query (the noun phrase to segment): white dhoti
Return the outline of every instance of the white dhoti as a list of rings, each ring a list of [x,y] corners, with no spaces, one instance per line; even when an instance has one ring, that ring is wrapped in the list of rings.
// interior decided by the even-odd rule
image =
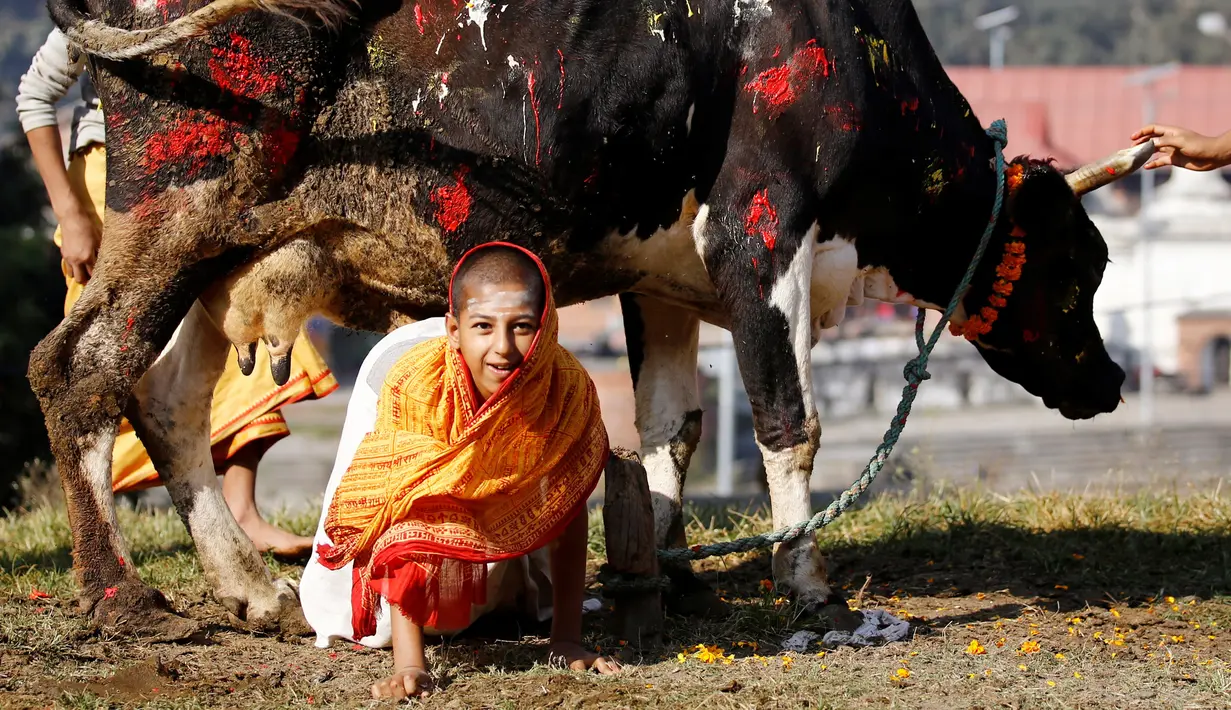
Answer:
[[[382,597],[376,635],[355,639],[352,622],[352,563],[333,571],[320,564],[315,550],[322,544],[333,545],[324,530],[324,522],[333,496],[364,437],[372,431],[377,417],[377,400],[386,375],[394,363],[412,347],[426,340],[445,335],[444,318],[434,318],[398,328],[379,341],[363,361],[349,402],[335,461],[326,490],[311,557],[304,571],[299,590],[304,616],[317,634],[316,646],[326,648],[336,639],[344,639],[375,648],[391,646],[390,607]],[[497,609],[520,611],[544,622],[551,617],[552,603],[549,550],[546,546],[522,557],[488,564],[487,604],[472,607],[471,624],[484,614]],[[437,630],[425,628],[425,633],[435,635]]]

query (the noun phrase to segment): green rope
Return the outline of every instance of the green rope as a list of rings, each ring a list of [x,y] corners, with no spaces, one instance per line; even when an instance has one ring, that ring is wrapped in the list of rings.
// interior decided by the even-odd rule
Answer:
[[[875,453],[857,480],[824,510],[807,520],[773,532],[721,543],[663,550],[658,551],[659,560],[670,561],[694,560],[770,547],[777,543],[788,542],[830,524],[851,507],[873,482],[895,447],[905,426],[921,382],[931,378],[926,368],[931,353],[967,289],[984,255],[1003,207],[1005,164],[1002,150],[1007,141],[1007,129],[1003,119],[998,119],[985,131],[993,141],[995,154],[996,191],[991,217],[968,267],[935,329],[925,343],[924,336],[924,310],[919,308],[916,322],[915,337],[919,354],[907,363],[903,372],[906,382],[896,414]],[[600,576],[605,595],[627,593],[626,586],[647,590],[662,588],[663,578],[646,578],[644,582],[634,583],[625,575],[609,573]]]

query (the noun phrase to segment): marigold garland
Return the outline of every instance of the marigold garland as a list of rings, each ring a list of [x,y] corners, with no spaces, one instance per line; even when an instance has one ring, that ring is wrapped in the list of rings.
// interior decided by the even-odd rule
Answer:
[[[1023,268],[1026,262],[1024,241],[1013,241],[1006,242],[1001,261],[995,269],[997,280],[993,283],[987,306],[982,307],[978,313],[970,315],[963,324],[950,323],[949,328],[953,335],[963,337],[971,341],[989,333],[999,316],[999,309],[1007,307],[1007,297],[1013,293],[1013,283],[1021,278]],[[1026,234],[1018,227],[1014,227],[1010,236],[1020,239]],[[1020,182],[1020,168],[1016,174],[1007,173],[1007,178],[1013,188],[1013,178]]]

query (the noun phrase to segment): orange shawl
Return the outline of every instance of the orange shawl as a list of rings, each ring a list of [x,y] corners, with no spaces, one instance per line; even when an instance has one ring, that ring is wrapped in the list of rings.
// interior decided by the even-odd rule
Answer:
[[[380,393],[376,429],[365,437],[331,500],[324,527],[332,545],[318,549],[320,561],[332,570],[354,561],[352,599],[355,639],[375,634],[379,595],[401,608],[415,623],[445,631],[469,626],[471,605],[486,603],[486,563],[521,556],[557,538],[584,505],[606,463],[609,447],[594,384],[578,361],[557,343],[558,321],[546,270],[534,254],[515,246],[530,256],[540,269],[546,289],[540,329],[522,365],[481,407],[477,407],[471,376],[459,353],[440,337],[411,348],[391,369]],[[502,242],[476,246],[458,264],[478,250]]]

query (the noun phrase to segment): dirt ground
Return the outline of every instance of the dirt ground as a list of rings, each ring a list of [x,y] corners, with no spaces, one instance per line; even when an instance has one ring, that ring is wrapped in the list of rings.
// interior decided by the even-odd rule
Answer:
[[[697,563],[697,567],[727,602],[729,612],[716,620],[669,616],[663,647],[642,651],[603,632],[606,609],[586,617],[587,643],[625,659],[625,673],[611,678],[546,668],[547,628],[515,619],[495,619],[430,650],[439,690],[418,705],[435,708],[597,708],[650,707],[779,708],[1228,708],[1231,700],[1231,504],[1215,494],[1185,496],[1144,494],[1121,498],[1029,495],[1009,498],[959,492],[876,500],[821,533],[835,583],[846,588],[852,607],[886,610],[913,623],[904,642],[863,649],[810,647],[805,653],[781,653],[781,643],[798,629],[824,630],[820,621],[773,590],[767,553],[753,553]],[[208,592],[186,535],[174,514],[125,511],[121,519],[143,577],[164,591],[179,612],[207,623],[205,632],[185,643],[155,644],[91,634],[74,603],[67,524],[62,510],[47,506],[0,521],[0,706],[21,708],[374,706],[367,688],[391,669],[391,653],[341,644],[318,650],[309,638],[279,638],[238,632]],[[693,542],[710,542],[768,530],[764,511],[694,511],[688,534]],[[601,516],[591,514],[591,573],[603,559]],[[307,532],[316,521],[297,518],[283,523]],[[271,563],[277,575],[295,577],[299,568]]]

